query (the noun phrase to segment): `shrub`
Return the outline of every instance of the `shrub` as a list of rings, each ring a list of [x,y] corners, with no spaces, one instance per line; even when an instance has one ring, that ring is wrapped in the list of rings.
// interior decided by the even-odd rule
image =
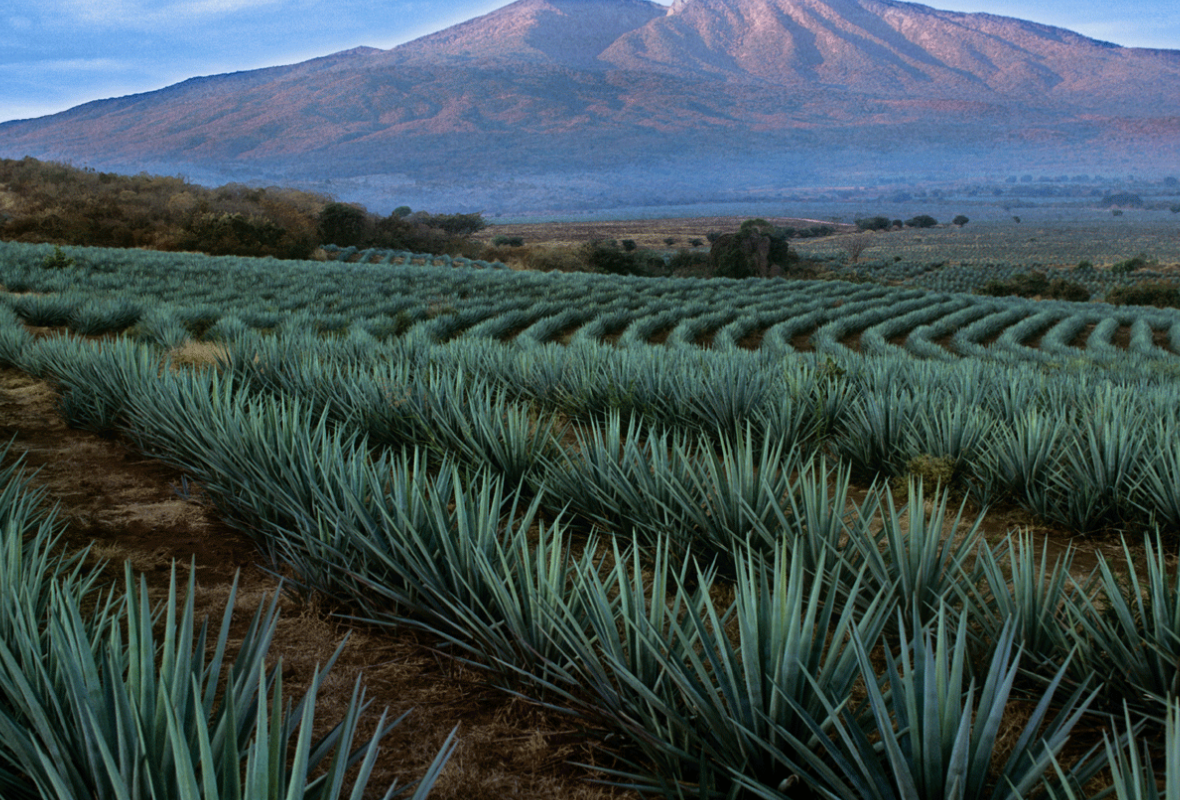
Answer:
[[[1082,260],[1075,266],[1074,270],[1078,272],[1094,272],[1094,264],[1088,260]]]
[[[796,235],[800,238],[819,238],[829,236],[835,233],[835,229],[831,226],[827,225],[816,225],[796,231],[790,228],[779,229],[786,239]]]
[[[855,222],[857,228],[862,231],[877,230],[888,230],[892,224],[889,218],[882,216],[875,216],[870,218],[856,219]]]
[[[681,248],[668,262],[668,270],[672,273],[693,272],[708,266],[710,260],[708,254]]]
[[[991,280],[975,291],[978,294],[992,296],[1016,296],[1029,297],[1041,294],[1049,289],[1049,281],[1043,273],[1034,271],[1034,272],[1018,274],[1008,281]]]
[[[1091,292],[1080,284],[1062,279],[1056,279],[1051,281],[1046,292],[1044,292],[1046,297],[1073,302],[1087,302],[1091,297]]]
[[[637,249],[637,244],[635,240],[631,239],[626,239],[621,242],[621,244],[624,250],[628,252],[631,252]]]
[[[960,227],[964,225],[968,224],[969,220],[968,216],[962,215],[957,215],[952,221],[953,224]]]
[[[599,240],[588,243],[581,248],[582,259],[593,271],[614,275],[626,275],[649,276],[653,274],[653,270],[662,272],[664,265],[662,259],[646,257],[637,252],[627,252],[614,240],[605,241]]]
[[[1101,205],[1106,206],[1123,206],[1142,207],[1144,203],[1140,195],[1133,193],[1123,192],[1106,195],[1101,201]]]
[[[1145,254],[1141,253],[1133,257],[1117,263],[1110,268],[1111,272],[1117,274],[1126,274],[1148,266],[1149,262]]]
[[[1131,286],[1118,286],[1111,289],[1104,298],[1106,302],[1118,305],[1133,305],[1180,308],[1180,287],[1175,283],[1164,281],[1144,282]]]
[[[53,254],[45,258],[42,262],[41,266],[45,269],[62,269],[74,267],[76,263],[74,258],[65,255],[60,246],[55,246]]]
[[[429,227],[438,229],[452,235],[465,236],[471,235],[480,231],[487,227],[487,223],[480,213],[426,214],[420,212],[413,216],[415,220]]]
[[[508,236],[503,234],[495,236],[492,240],[492,244],[497,247],[521,247],[525,244],[523,237],[517,236]]]
[[[905,227],[922,228],[928,228],[938,226],[938,221],[930,215],[922,214],[905,221]]]
[[[991,280],[975,291],[975,293],[990,296],[1010,296],[1031,297],[1038,296],[1075,302],[1084,302],[1090,299],[1091,295],[1090,291],[1080,284],[1062,279],[1049,280],[1042,272],[1019,273],[1008,281]]]

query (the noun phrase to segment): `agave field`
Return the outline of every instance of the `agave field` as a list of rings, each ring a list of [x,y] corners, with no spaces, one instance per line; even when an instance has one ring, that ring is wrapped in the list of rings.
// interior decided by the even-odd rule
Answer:
[[[46,247],[0,244],[0,363],[53,382],[70,426],[124,437],[144,453],[178,467],[301,593],[323,595],[368,625],[419,629],[505,690],[566,712],[612,742],[616,783],[665,797],[866,798],[1174,797],[1180,782],[1180,582],[1171,553],[1180,529],[1180,312],[1002,299],[844,282],[645,280],[408,263],[299,263],[121,251],[73,249],[74,267],[45,270]],[[380,734],[353,750],[358,697],[345,724],[320,746],[310,742],[310,702],[281,713],[281,679],[264,667],[270,611],[231,667],[174,590],[161,611],[148,607],[135,583],[103,595],[76,562],[48,556],[56,525],[15,467],[4,475],[4,586],[0,631],[0,779],[3,797],[361,797]],[[986,535],[984,507],[1015,506],[1055,529],[1120,542],[1123,555],[1081,570],[1069,546],[1054,557],[1027,531]],[[192,338],[217,343],[216,362],[192,367],[171,356]],[[152,639],[151,614],[167,615],[166,640]],[[415,790],[425,796],[448,749]]]

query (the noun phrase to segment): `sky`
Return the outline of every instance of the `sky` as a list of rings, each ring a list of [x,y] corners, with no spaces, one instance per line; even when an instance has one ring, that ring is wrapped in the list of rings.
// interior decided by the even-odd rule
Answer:
[[[289,64],[363,45],[385,49],[508,5],[504,0],[198,0],[6,0],[0,6],[0,121],[35,117],[59,112],[88,101],[156,90],[192,77]],[[1126,46],[1180,49],[1180,2],[1173,0],[928,0],[923,4],[947,10],[998,14],[1064,27],[1092,37]]]

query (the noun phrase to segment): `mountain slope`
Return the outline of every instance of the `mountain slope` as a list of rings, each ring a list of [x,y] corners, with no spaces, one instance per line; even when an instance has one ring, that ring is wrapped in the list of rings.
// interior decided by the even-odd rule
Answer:
[[[1178,160],[1180,91],[1180,52],[1121,48],[1057,28],[991,15],[949,12],[894,0],[685,0],[669,8],[644,0],[520,0],[495,12],[387,51],[361,48],[291,66],[194,79],[156,92],[91,103],[51,117],[0,125],[0,155],[65,159],[105,168],[179,171],[208,179],[361,180],[404,197],[482,184],[496,203],[532,202],[540,191],[595,204],[758,190],[768,182],[890,171],[962,172],[966,163],[998,168],[1144,169]]]

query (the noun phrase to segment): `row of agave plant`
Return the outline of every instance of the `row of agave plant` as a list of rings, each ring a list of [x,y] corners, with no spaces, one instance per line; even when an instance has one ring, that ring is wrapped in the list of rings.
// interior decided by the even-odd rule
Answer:
[[[144,800],[276,798],[295,800],[360,800],[369,781],[383,737],[399,723],[381,718],[373,735],[354,749],[361,717],[367,705],[359,680],[341,721],[326,736],[314,737],[316,698],[333,663],[318,668],[307,693],[294,705],[283,688],[281,664],[266,663],[278,619],[277,596],[261,603],[232,658],[228,650],[234,590],[218,628],[195,619],[192,581],[186,593],[179,593],[175,568],[166,601],[153,607],[142,579],[137,583],[128,566],[122,591],[100,579],[101,568],[86,565],[88,552],[63,553],[62,524],[21,466],[22,456],[0,471],[0,793],[7,800]],[[414,788],[413,798],[425,798],[454,746],[450,740],[416,787],[389,787],[387,799]]]
[[[1179,779],[1180,580],[1150,537],[1140,555],[1075,576],[1071,550],[1053,561],[1025,535],[988,545],[977,520],[950,511],[947,489],[930,497],[912,480],[902,502],[883,484],[855,494],[856,458],[831,467],[803,445],[833,418],[840,377],[827,368],[797,412],[816,415],[793,439],[767,421],[738,428],[655,424],[646,414],[619,412],[637,392],[633,383],[587,423],[568,428],[549,412],[489,383],[458,377],[453,365],[410,359],[367,369],[384,378],[353,384],[345,355],[365,356],[364,342],[344,342],[330,366],[309,355],[281,362],[291,343],[250,341],[252,352],[231,350],[218,369],[173,370],[151,349],[118,342],[99,345],[51,339],[5,351],[14,362],[60,382],[65,414],[77,424],[121,430],[146,451],[186,469],[232,523],[251,535],[269,558],[294,570],[302,590],[330,594],[367,622],[428,630],[506,689],[570,711],[623,742],[613,777],[620,783],[672,797],[789,797],[806,788],[837,798],[1087,796],[1088,781],[1109,765],[1106,781],[1119,797],[1156,797]],[[1066,746],[1082,719],[1106,731],[1089,749]],[[720,415],[702,390],[687,414]],[[1013,409],[1047,411],[1009,389]],[[848,398],[849,408],[868,409],[871,396]]]
[[[649,348],[619,350],[598,345],[512,347],[476,340],[439,344],[413,336],[382,343],[360,330],[332,340],[311,333],[267,336],[245,331],[224,346],[223,373],[250,394],[298,397],[330,423],[366,434],[375,446],[421,445],[464,453],[476,463],[490,463],[511,480],[522,479],[561,438],[565,420],[602,421],[612,414],[644,424],[642,436],[620,436],[629,448],[641,447],[649,430],[665,437],[755,438],[787,443],[848,465],[859,482],[921,474],[972,496],[981,506],[1013,501],[1049,522],[1086,535],[1106,530],[1180,532],[1180,392],[1174,379],[1162,373],[1048,369],[1038,365],[1006,365],[967,360],[955,363],[917,362],[903,358],[824,360],[799,355],[785,359],[744,351],[726,354]],[[101,354],[64,336],[35,343],[12,318],[0,327],[0,360],[39,374],[58,375],[68,387],[64,398],[77,425],[112,426],[123,396],[157,366],[153,350],[126,342],[105,346]],[[622,458],[634,468],[653,458],[650,447]],[[499,410],[484,419],[469,409],[494,407]]]

